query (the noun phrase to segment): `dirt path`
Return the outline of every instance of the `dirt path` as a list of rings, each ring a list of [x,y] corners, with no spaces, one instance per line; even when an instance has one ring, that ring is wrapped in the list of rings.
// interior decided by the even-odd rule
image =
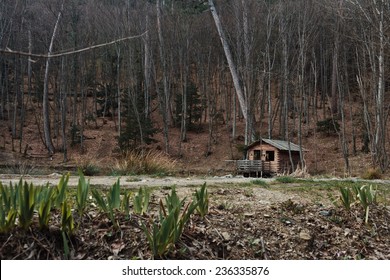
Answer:
[[[145,186],[156,187],[173,186],[173,185],[185,187],[186,186],[202,185],[203,183],[207,183],[209,185],[232,184],[241,183],[248,183],[254,180],[253,178],[236,177],[229,175],[218,177],[187,177],[189,178],[172,177],[156,178],[144,176],[122,176],[118,177],[114,176],[97,176],[87,177],[90,181],[91,185],[96,186],[111,186],[119,178],[122,187],[136,187]],[[45,185],[48,183],[51,185],[57,185],[62,175],[58,174],[50,174],[52,175],[40,176],[32,176],[28,175],[23,177],[26,181],[33,183],[35,185]],[[6,175],[0,174],[0,182],[7,185],[11,182],[14,184],[20,180],[20,175]],[[71,176],[69,180],[69,186],[77,186],[79,176]],[[269,181],[273,179],[262,179]]]

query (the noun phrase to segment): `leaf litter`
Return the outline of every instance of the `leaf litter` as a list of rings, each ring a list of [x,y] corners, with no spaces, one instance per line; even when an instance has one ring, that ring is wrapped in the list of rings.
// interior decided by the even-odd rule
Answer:
[[[230,187],[211,187],[210,192],[210,212],[203,218],[194,214],[180,239],[163,258],[168,259],[231,259],[235,260],[258,259],[390,259],[390,209],[383,205],[375,205],[370,209],[369,224],[364,224],[364,212],[357,206],[348,211],[336,206],[313,201],[296,194],[285,194],[279,191],[262,188],[248,188]],[[158,200],[166,191],[159,192],[154,192],[150,211],[144,215],[131,214],[129,217],[122,213],[116,213],[120,228],[115,228],[106,215],[99,212],[94,206],[89,205],[85,215],[78,220],[77,228],[69,241],[70,259],[82,260],[135,259],[153,259],[141,224],[150,218],[156,216],[158,211]],[[60,229],[60,214],[53,212],[51,226],[45,232],[39,229],[36,219],[26,232],[17,227],[10,232],[0,234],[0,259],[64,259],[64,246]],[[189,198],[192,188],[177,188]]]

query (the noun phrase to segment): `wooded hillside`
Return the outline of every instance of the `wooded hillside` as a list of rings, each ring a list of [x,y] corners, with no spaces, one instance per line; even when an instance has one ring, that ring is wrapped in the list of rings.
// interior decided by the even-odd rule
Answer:
[[[390,52],[390,1],[342,0],[311,1],[245,0],[214,1],[184,0],[24,0],[0,2],[0,149],[23,154],[45,154],[59,158],[64,162],[75,159],[69,155],[94,153],[98,157],[107,149],[123,152],[153,146],[178,159],[185,157],[190,161],[189,150],[205,159],[219,153],[226,153],[217,160],[238,159],[240,148],[261,137],[292,141],[307,148],[311,156],[311,171],[316,170],[318,161],[324,160],[326,153],[343,159],[340,168],[348,175],[351,171],[351,157],[368,159],[367,165],[385,172],[389,169],[389,132],[387,125],[390,108],[389,86]]]

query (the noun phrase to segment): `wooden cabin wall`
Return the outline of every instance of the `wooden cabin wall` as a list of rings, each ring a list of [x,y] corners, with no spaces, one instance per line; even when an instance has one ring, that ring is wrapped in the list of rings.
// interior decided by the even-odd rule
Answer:
[[[264,171],[272,173],[278,173],[280,165],[279,166],[280,158],[280,151],[276,148],[275,147],[265,143],[264,144],[260,144],[255,146],[248,150],[248,160],[254,160],[254,151],[256,150],[260,150],[262,151],[261,160],[263,161],[263,165],[265,169]],[[274,161],[266,161],[266,151],[273,151],[274,153]]]
[[[279,156],[280,160],[279,164],[279,168],[278,172],[281,173],[289,173],[293,172],[292,168],[288,151],[280,151]],[[299,152],[293,151],[292,150],[291,154],[294,165],[294,169],[296,169],[298,164],[300,163],[300,157]]]

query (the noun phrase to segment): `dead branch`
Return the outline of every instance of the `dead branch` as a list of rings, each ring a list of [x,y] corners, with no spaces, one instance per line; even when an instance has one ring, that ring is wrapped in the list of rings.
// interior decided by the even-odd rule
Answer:
[[[145,31],[145,32],[139,35],[132,36],[123,38],[117,39],[113,41],[100,44],[91,46],[84,48],[76,50],[68,51],[63,51],[58,53],[44,54],[34,54],[26,52],[20,51],[14,51],[8,48],[4,49],[0,49],[0,53],[7,54],[11,54],[25,56],[40,58],[51,58],[65,56],[84,52],[89,51],[93,49],[99,48],[111,45],[128,40],[129,40],[142,37],[149,31]]]

